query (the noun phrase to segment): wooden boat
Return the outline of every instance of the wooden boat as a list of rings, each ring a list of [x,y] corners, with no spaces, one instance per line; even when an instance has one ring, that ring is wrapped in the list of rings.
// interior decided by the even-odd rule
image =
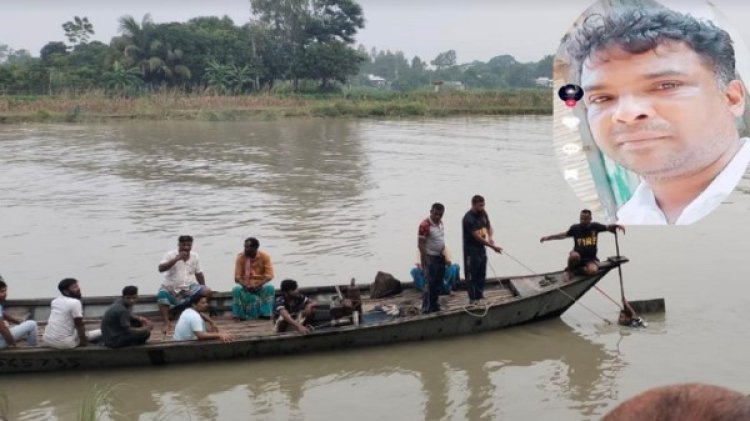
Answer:
[[[611,270],[628,261],[624,256],[609,258],[601,263],[599,272],[592,275],[577,275],[567,281],[562,271],[527,276],[492,278],[487,280],[485,291],[486,305],[470,306],[465,292],[457,291],[442,304],[443,311],[422,315],[407,309],[419,309],[422,294],[409,283],[403,284],[403,291],[397,295],[376,299],[369,297],[370,285],[357,285],[362,298],[363,313],[359,325],[333,326],[327,322],[305,336],[292,332],[276,334],[269,320],[237,322],[230,319],[231,293],[213,293],[210,304],[217,314],[214,318],[221,330],[231,332],[236,338],[234,342],[206,341],[175,342],[162,335],[157,324],[147,345],[113,350],[100,346],[60,350],[42,347],[19,347],[0,351],[0,373],[38,372],[42,371],[96,369],[115,367],[159,365],[201,361],[263,357],[315,351],[335,350],[408,341],[413,341],[483,332],[556,317],[562,314]],[[49,299],[7,300],[4,309],[18,318],[38,320],[41,331],[49,315]],[[96,329],[105,310],[118,296],[83,298],[87,329]],[[339,295],[335,286],[300,288],[301,292],[317,302],[321,310],[328,308]],[[157,319],[158,311],[155,296],[141,296],[135,306],[133,312]],[[389,315],[377,309],[389,305],[401,307],[401,315]]]

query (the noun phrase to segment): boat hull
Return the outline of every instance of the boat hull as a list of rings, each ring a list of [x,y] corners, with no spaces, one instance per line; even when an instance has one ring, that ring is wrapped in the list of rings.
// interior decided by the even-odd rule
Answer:
[[[577,277],[570,282],[554,281],[554,275],[561,279],[561,273],[556,273],[526,277],[495,279],[496,283],[505,285],[514,291],[513,298],[498,304],[486,306],[459,307],[449,311],[408,317],[402,317],[354,326],[319,329],[305,336],[294,333],[246,336],[230,343],[213,341],[162,342],[113,350],[99,346],[61,350],[40,347],[34,348],[23,347],[0,351],[0,373],[13,373],[162,365],[204,361],[240,359],[285,355],[316,351],[340,350],[410,341],[418,341],[491,331],[560,316],[583,295],[611,270],[627,260],[621,257],[620,260],[603,262],[601,270],[595,275]],[[550,287],[538,287],[539,281],[551,278],[555,283]],[[41,309],[32,312],[38,321]],[[316,288],[322,294],[326,289]]]

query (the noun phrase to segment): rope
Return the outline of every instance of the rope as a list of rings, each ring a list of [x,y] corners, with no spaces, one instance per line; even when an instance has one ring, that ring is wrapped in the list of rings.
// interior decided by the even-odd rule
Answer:
[[[554,289],[559,292],[571,300],[573,303],[578,304],[585,309],[608,324],[612,325],[612,322],[597,313],[564,291],[560,288]],[[540,275],[536,272],[511,255],[504,249],[502,254],[503,254],[510,258],[533,274],[534,275]]]
[[[616,301],[602,290],[598,287],[599,286],[594,285],[594,288],[611,301],[619,308],[617,309],[623,310],[623,307]]]
[[[483,304],[484,308],[484,310],[482,314],[474,313],[468,309],[472,306],[476,307],[478,305],[466,305],[462,306],[463,311],[470,315],[471,316],[479,318],[484,318],[488,313],[489,307],[490,307],[487,303]]]

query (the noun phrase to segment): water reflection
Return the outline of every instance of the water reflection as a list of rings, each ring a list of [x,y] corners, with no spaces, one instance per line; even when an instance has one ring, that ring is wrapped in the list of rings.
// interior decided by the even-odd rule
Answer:
[[[93,383],[104,385],[116,382],[109,409],[116,419],[156,418],[189,414],[192,419],[327,419],[347,414],[362,419],[475,419],[528,417],[535,409],[528,401],[530,395],[536,400],[560,402],[562,406],[555,412],[563,418],[567,411],[574,419],[599,413],[607,402],[617,374],[623,365],[617,354],[579,334],[559,319],[548,322],[482,335],[416,344],[259,360],[136,370],[53,375],[13,376],[4,379],[2,388],[23,420],[45,413],[64,418],[75,412],[79,401]],[[36,393],[21,393],[17,385],[34,380]]]

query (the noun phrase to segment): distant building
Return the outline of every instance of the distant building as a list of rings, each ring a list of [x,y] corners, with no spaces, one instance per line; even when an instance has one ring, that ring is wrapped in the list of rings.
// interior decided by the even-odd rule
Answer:
[[[465,84],[461,81],[445,81],[439,80],[431,82],[434,86],[434,92],[438,92],[443,89],[452,90],[457,90],[461,91],[465,90]]]
[[[551,78],[545,77],[538,77],[540,78],[536,78],[535,83],[537,86],[544,87],[553,87],[553,81]]]
[[[367,80],[369,85],[374,87],[383,88],[387,86],[387,82],[386,79],[372,74],[368,74],[367,76]]]

